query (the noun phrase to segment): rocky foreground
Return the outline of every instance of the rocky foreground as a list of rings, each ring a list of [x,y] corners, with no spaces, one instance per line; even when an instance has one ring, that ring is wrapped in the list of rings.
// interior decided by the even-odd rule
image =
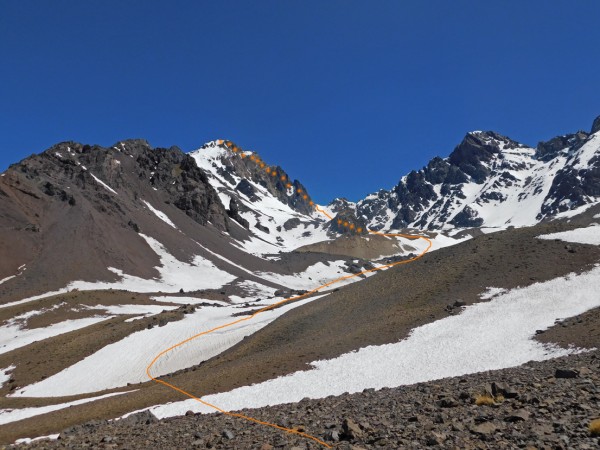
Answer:
[[[316,400],[304,400],[298,403],[244,411],[247,415],[311,434],[338,449],[415,449],[424,447],[461,449],[508,448],[543,449],[595,449],[600,447],[600,423],[594,421],[600,417],[600,351],[595,351],[543,362],[531,362],[521,367],[481,373],[391,389],[373,390]],[[222,415],[195,415],[189,412],[186,416],[159,421],[146,411],[119,421],[92,422],[63,431],[57,441],[36,441],[27,448],[48,448],[183,449],[188,448],[240,449],[314,449],[323,447],[304,438]]]

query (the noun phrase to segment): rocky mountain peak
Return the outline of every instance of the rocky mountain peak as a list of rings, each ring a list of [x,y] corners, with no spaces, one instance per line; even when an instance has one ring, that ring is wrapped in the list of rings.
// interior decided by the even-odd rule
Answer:
[[[583,131],[579,131],[576,133],[555,137],[547,141],[539,142],[536,148],[536,158],[544,161],[548,161],[560,155],[562,151],[567,151],[571,149],[578,148],[583,145],[589,136],[589,134]]]
[[[490,173],[489,163],[504,150],[513,149],[523,147],[519,143],[492,131],[476,131],[468,133],[462,141],[453,151],[448,158],[448,162],[457,167],[463,172],[472,178],[474,182],[481,184]]]
[[[356,207],[356,204],[342,197],[343,198],[336,198],[326,206],[334,213],[338,213],[342,211],[349,210],[355,211]]]
[[[362,219],[357,218],[354,209],[350,208],[341,209],[330,222],[329,227],[330,231],[338,234],[347,235],[353,235],[358,234],[363,235],[368,233],[366,222]]]
[[[260,200],[261,195],[259,191],[263,188],[270,195],[301,214],[311,214],[314,209],[312,200],[306,188],[299,180],[291,179],[285,170],[281,167],[268,164],[257,152],[245,150],[231,141],[223,140],[209,142],[190,154],[216,185],[218,191],[224,194],[235,192],[243,194],[252,202],[256,202]]]
[[[145,139],[133,139],[119,142],[111,147],[106,148],[98,145],[90,145],[69,141],[56,144],[39,155],[33,155],[10,168],[33,182],[43,194],[65,198],[73,205],[79,196],[86,198],[95,208],[120,214],[124,211],[123,202],[127,201],[150,198],[152,190],[161,192],[167,202],[182,210],[195,221],[203,225],[209,222],[221,230],[229,230],[228,218],[225,209],[204,173],[191,157],[176,147],[154,149]]]
[[[557,137],[545,142],[541,142],[533,149],[492,131],[476,131],[467,134],[447,158],[434,157],[426,166],[403,177],[394,188],[372,194],[357,203],[357,215],[366,221],[371,229],[400,229],[406,227],[426,229],[449,229],[454,228],[523,226],[530,225],[600,200],[600,179],[597,174],[600,163],[600,136],[582,131]],[[593,129],[600,128],[600,117],[594,121]]]
[[[600,131],[600,116],[599,116],[597,117],[596,117],[593,123],[591,131],[591,134],[593,134],[599,131]]]

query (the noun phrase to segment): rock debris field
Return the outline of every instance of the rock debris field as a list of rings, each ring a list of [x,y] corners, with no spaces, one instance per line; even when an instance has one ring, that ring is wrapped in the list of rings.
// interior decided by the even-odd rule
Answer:
[[[314,400],[305,399],[298,403],[242,411],[246,415],[308,433],[339,449],[413,449],[426,448],[470,449],[505,448],[542,449],[596,449],[600,447],[600,424],[593,421],[600,418],[600,350],[541,362],[532,362],[520,367],[480,373],[390,389],[374,390]],[[56,441],[36,441],[26,446],[11,446],[7,448],[183,449],[188,448],[290,450],[326,448],[304,438],[219,414],[204,415],[189,413],[185,416],[159,421],[147,411],[118,421],[104,421],[92,422],[62,431]]]

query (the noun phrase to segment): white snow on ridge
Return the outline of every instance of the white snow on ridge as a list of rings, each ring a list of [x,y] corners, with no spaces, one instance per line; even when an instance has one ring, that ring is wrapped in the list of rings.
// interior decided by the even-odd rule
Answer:
[[[91,393],[122,386],[127,384],[147,381],[146,368],[156,355],[175,343],[181,342],[201,332],[240,319],[231,314],[246,311],[252,308],[227,307],[205,307],[185,316],[182,320],[168,323],[162,327],[157,327],[136,332],[117,342],[106,346],[75,364],[46,379],[26,387],[11,395],[21,397],[55,397]],[[153,376],[159,376],[192,366],[219,354],[265,326],[289,310],[323,297],[322,295],[285,305],[276,309],[264,312],[252,319],[211,333],[194,340],[168,353],[159,359],[152,369]],[[98,373],[98,367],[102,367],[102,371]],[[90,373],[97,374],[91,378]]]
[[[106,189],[112,193],[116,195],[118,195],[118,193],[113,189],[97,177],[90,172],[90,174],[94,179],[94,180]],[[85,167],[84,168],[85,170]]]
[[[203,397],[207,401],[229,411],[299,401],[303,398],[322,398],[347,392],[359,392],[366,388],[393,387],[478,372],[517,366],[532,360],[545,360],[575,352],[575,349],[564,349],[544,345],[532,339],[536,330],[549,328],[559,319],[575,316],[600,305],[600,298],[595,291],[600,282],[600,266],[580,275],[574,274],[500,294],[488,302],[467,306],[460,315],[448,317],[414,329],[409,337],[397,343],[380,346],[370,346],[334,359],[313,362],[314,368],[227,392]],[[149,408],[159,418],[185,414],[189,410],[208,413],[215,411],[192,400],[188,400]],[[511,352],[498,352],[497,348],[510,348]]]
[[[569,242],[594,245],[600,245],[600,225],[595,224],[585,228],[579,228],[567,231],[548,234],[538,236],[539,239],[551,240],[558,239]]]
[[[144,200],[143,202],[151,212],[155,215],[161,220],[170,226],[175,229],[177,229],[176,225],[173,223],[165,213],[155,208],[148,202]]]
[[[112,393],[100,396],[59,404],[41,407],[33,407],[18,409],[6,409],[0,410],[0,425],[1,425],[17,421],[59,410],[99,400],[106,398],[125,394],[135,392],[135,390],[133,391]]]

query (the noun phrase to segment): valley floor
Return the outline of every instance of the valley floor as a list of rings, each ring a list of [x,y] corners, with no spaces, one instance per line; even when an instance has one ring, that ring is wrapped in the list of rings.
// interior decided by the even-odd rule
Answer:
[[[242,411],[247,415],[307,432],[339,449],[447,448],[458,449],[512,448],[545,449],[595,449],[600,445],[600,434],[592,435],[589,424],[600,416],[600,350],[541,362],[531,362],[519,367],[485,372],[395,388],[329,397],[318,400],[303,400],[298,403]],[[304,438],[219,414],[194,414],[158,421],[147,411],[119,421],[97,421],[70,428],[60,433],[58,440],[33,442],[25,448],[45,449],[68,448],[162,449],[184,448],[247,449],[307,449],[326,448]],[[476,405],[476,399],[490,404]]]

